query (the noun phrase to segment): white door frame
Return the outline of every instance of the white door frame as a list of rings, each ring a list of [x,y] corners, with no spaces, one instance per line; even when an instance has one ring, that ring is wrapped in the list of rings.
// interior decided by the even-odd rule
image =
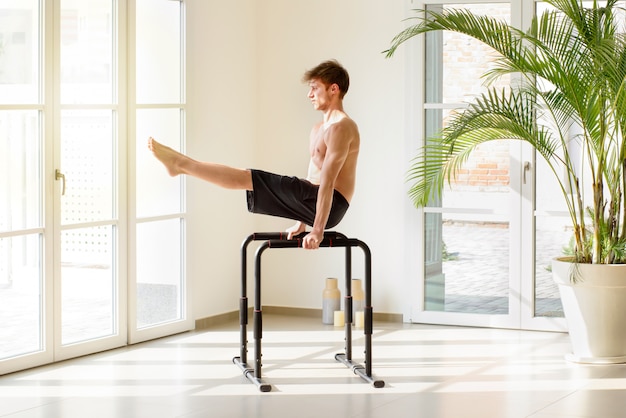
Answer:
[[[560,318],[534,317],[534,231],[533,196],[534,192],[533,159],[534,152],[528,145],[519,142],[511,144],[510,186],[518,194],[511,192],[510,221],[509,294],[509,315],[494,315],[433,311],[425,311],[424,233],[424,216],[428,209],[417,209],[408,204],[405,211],[405,221],[409,232],[405,235],[407,256],[407,288],[412,290],[408,294],[412,295],[404,318],[406,322],[502,328],[515,328],[539,330],[562,331],[566,330],[565,320]],[[407,107],[407,129],[406,148],[409,155],[416,149],[415,138],[424,138],[424,75],[425,70],[423,58],[425,55],[423,37],[411,43],[411,53],[407,54],[407,77],[406,81],[408,94]],[[407,0],[406,17],[414,16],[414,9],[422,9],[431,4],[442,4],[511,3],[511,24],[525,28],[534,14],[534,1],[515,0],[504,2],[493,0],[451,1],[439,0],[426,1],[419,0]],[[524,162],[531,162],[531,171],[524,174]]]

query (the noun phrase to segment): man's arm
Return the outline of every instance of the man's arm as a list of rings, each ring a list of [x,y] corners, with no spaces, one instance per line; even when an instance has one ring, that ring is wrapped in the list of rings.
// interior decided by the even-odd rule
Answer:
[[[345,162],[349,152],[352,135],[350,127],[343,123],[335,123],[329,127],[325,141],[327,149],[322,167],[316,207],[316,213],[313,226],[311,232],[304,237],[303,243],[303,247],[307,249],[314,249],[319,248],[319,244],[323,238],[324,229],[328,220],[332,205],[335,182]]]
[[[306,227],[305,223],[298,221],[295,225],[291,227],[286,229],[286,231],[288,234],[288,239],[290,240],[295,236],[305,231]]]

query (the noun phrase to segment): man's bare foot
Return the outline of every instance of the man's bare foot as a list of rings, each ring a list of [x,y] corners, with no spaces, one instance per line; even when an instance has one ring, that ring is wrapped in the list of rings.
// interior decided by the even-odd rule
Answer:
[[[152,152],[155,157],[165,166],[170,176],[175,176],[183,173],[179,166],[183,155],[179,153],[171,148],[157,142],[154,138],[150,137],[148,140],[148,147]]]

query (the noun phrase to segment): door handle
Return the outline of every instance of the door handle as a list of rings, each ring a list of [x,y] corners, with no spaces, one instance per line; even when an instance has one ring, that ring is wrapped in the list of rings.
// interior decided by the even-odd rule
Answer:
[[[531,167],[531,163],[529,161],[525,161],[523,165],[523,184],[526,184],[526,173],[529,171]]]
[[[65,193],[66,187],[66,179],[64,174],[58,169],[56,169],[55,174],[55,180],[62,180],[62,195],[66,194]]]

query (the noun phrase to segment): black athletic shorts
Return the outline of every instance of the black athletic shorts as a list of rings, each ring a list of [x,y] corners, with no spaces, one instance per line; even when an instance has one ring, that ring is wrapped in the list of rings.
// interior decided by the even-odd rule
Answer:
[[[247,191],[247,203],[249,212],[286,218],[303,222],[310,226],[314,223],[318,190],[319,186],[299,178],[279,175],[259,170],[251,170],[253,187],[253,191]],[[332,228],[340,222],[349,207],[347,200],[335,189],[330,214],[325,228]]]

